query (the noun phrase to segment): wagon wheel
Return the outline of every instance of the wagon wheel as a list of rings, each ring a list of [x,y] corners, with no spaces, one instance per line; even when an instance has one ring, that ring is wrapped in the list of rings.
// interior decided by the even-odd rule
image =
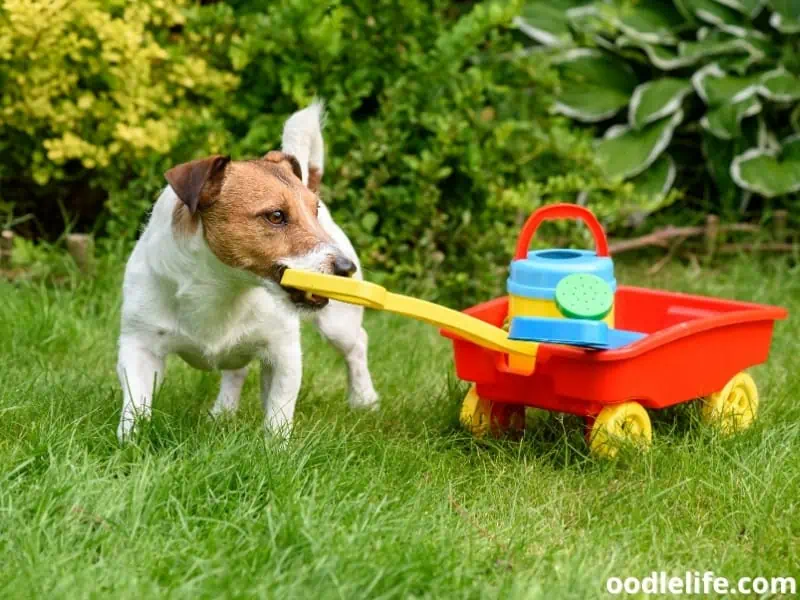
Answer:
[[[514,405],[497,402],[480,397],[473,384],[464,398],[460,415],[460,420],[463,426],[476,437],[482,437],[489,433],[498,436],[506,432],[520,433],[524,428],[525,418],[524,405]]]
[[[731,379],[722,390],[703,399],[702,417],[705,422],[715,427],[724,435],[729,435],[747,429],[756,418],[759,402],[757,387],[752,377],[744,372],[740,372]]]
[[[604,458],[614,458],[617,454],[620,446],[626,443],[632,443],[644,450],[650,447],[652,440],[652,429],[649,417],[645,409],[639,404],[634,401],[605,407],[596,417],[592,426],[589,443],[591,452],[596,456]]]

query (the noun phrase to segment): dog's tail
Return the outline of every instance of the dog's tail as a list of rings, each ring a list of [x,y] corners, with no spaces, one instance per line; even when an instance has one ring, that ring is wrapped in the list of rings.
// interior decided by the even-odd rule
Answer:
[[[317,99],[311,105],[293,114],[285,123],[282,136],[282,151],[295,157],[301,166],[303,182],[314,192],[318,191],[324,167],[324,144],[322,134],[322,128],[324,124],[325,114],[323,101]]]

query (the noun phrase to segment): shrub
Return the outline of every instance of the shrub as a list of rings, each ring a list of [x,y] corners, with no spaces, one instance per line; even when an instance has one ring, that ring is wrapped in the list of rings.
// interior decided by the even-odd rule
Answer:
[[[218,104],[237,81],[233,75],[211,68],[200,56],[182,53],[180,39],[165,43],[170,28],[179,26],[185,20],[174,0],[145,0],[130,4],[122,0],[5,0],[0,11],[0,62],[0,178],[4,183],[2,193],[4,201],[17,203],[20,210],[35,209],[34,203],[46,203],[48,211],[57,213],[57,203],[76,193],[90,198],[94,189],[102,199],[105,188],[113,188],[128,177],[141,175],[141,166],[152,154],[168,154],[181,134],[176,124],[188,117],[206,119],[209,113],[203,106]],[[162,32],[160,40],[154,32]]]
[[[696,190],[715,188],[719,199],[713,207],[729,215],[746,206],[752,193],[768,198],[787,198],[800,190],[800,39],[800,12],[796,3],[779,0],[648,0],[607,2],[579,0],[535,0],[528,3],[517,25],[535,40],[559,50],[555,63],[562,76],[556,107],[559,112],[584,123],[603,123],[626,111],[626,122],[611,125],[595,146],[609,176],[625,177],[646,188],[669,189],[675,181],[677,161],[684,174],[683,184]]]
[[[150,0],[127,9],[122,1],[76,0],[56,15],[55,31],[37,26],[27,4],[6,2],[3,20],[12,26],[10,67],[0,66],[0,76],[7,80],[25,73],[24,47],[46,40],[54,55],[35,57],[40,81],[66,73],[66,87],[47,94],[48,110],[36,116],[24,113],[25,89],[4,90],[4,106],[16,107],[3,122],[0,151],[4,157],[17,148],[8,170],[24,176],[17,188],[53,211],[53,200],[42,193],[57,187],[79,196],[87,185],[107,194],[105,228],[111,240],[132,239],[163,182],[163,172],[172,164],[219,150],[238,158],[259,155],[278,144],[285,117],[317,96],[328,100],[326,200],[359,249],[371,279],[466,301],[500,287],[520,220],[544,201],[571,200],[585,190],[608,191],[593,207],[608,219],[638,209],[642,200],[631,187],[608,179],[596,166],[588,135],[573,132],[567,119],[549,113],[554,74],[538,57],[519,55],[510,22],[519,9],[519,1],[467,3],[442,0],[341,0],[323,3],[305,0],[269,3],[234,1],[184,6],[172,0]],[[83,111],[78,104],[87,93],[96,99]],[[71,41],[62,48],[56,43],[65,35]],[[103,52],[80,50],[89,43]],[[125,81],[132,67],[136,77]]]
[[[278,143],[284,119],[317,95],[328,101],[326,188],[324,194],[335,215],[359,249],[370,278],[388,284],[419,288],[419,293],[469,300],[501,287],[520,220],[544,201],[573,200],[578,192],[591,189],[615,191],[594,208],[607,217],[636,209],[641,201],[632,188],[606,179],[596,165],[587,136],[572,132],[567,120],[549,113],[554,74],[535,57],[515,56],[514,31],[508,27],[520,3],[480,3],[469,9],[446,0],[396,2],[364,0],[321,4],[301,1],[264,5],[255,2],[221,3],[189,11],[183,36],[197,50],[214,46],[209,62],[217,68],[234,70],[242,82],[226,111],[225,133],[234,156],[255,156]]]

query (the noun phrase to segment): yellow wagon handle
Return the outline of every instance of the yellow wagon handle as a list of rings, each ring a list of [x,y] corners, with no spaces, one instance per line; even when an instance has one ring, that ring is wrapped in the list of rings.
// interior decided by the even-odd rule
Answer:
[[[497,351],[535,358],[539,343],[522,341],[510,340],[504,330],[466,314],[428,301],[389,292],[383,287],[373,283],[338,276],[288,269],[284,273],[281,281],[282,285],[302,290],[343,302],[396,313],[440,327],[483,347]]]

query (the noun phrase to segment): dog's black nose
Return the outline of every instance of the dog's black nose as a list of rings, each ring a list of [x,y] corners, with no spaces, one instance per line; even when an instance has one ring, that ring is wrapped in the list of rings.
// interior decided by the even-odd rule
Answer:
[[[348,277],[352,275],[356,272],[356,267],[355,263],[346,257],[341,255],[334,258],[333,269],[335,275]]]

